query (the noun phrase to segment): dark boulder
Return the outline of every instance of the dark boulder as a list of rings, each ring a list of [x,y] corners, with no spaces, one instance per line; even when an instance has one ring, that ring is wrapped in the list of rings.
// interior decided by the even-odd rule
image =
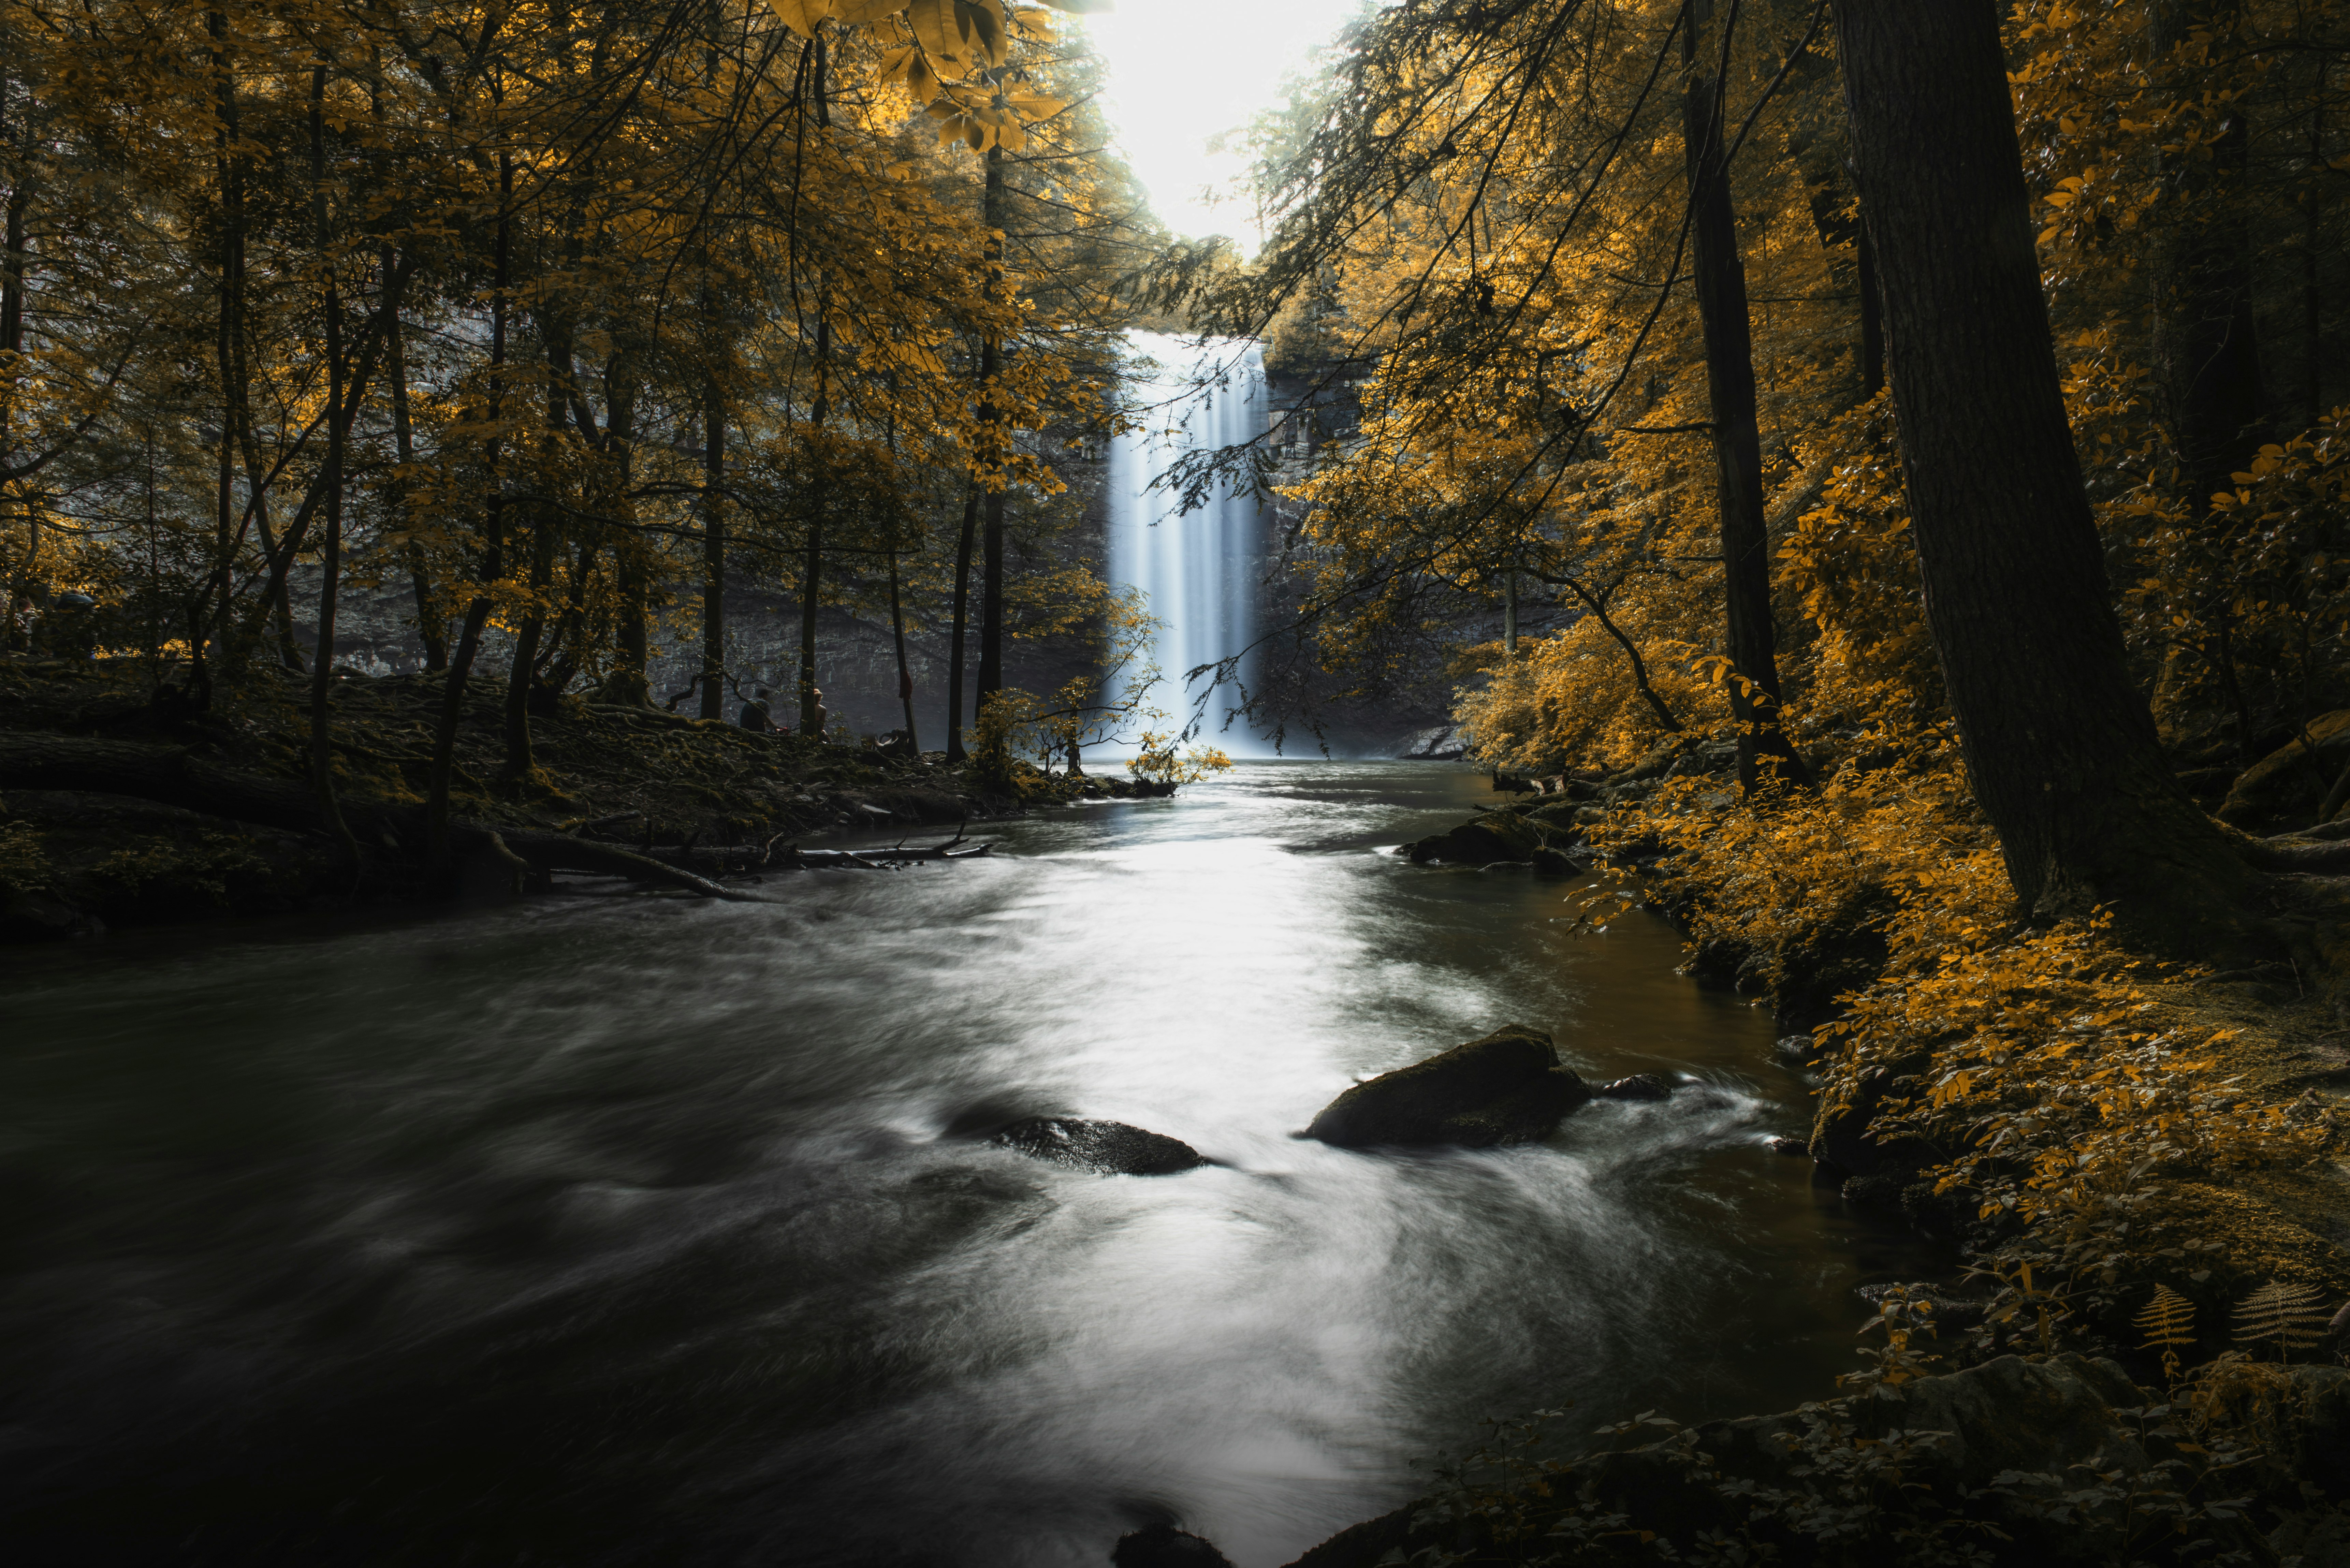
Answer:
[[[1532,867],[1537,873],[1547,876],[1570,876],[1577,874],[1582,869],[1582,863],[1562,850],[1544,846],[1533,850],[1529,857]]]
[[[1513,1024],[1405,1068],[1379,1075],[1347,1090],[1316,1116],[1305,1136],[1344,1147],[1444,1145],[1480,1147],[1534,1141],[1548,1136],[1564,1116],[1590,1098],[1592,1091],[1577,1074],[1560,1065],[1549,1035]]]
[[[1593,1093],[1598,1097],[1632,1101],[1661,1101],[1670,1096],[1674,1087],[1669,1081],[1657,1075],[1640,1074],[1619,1078],[1596,1089]]]
[[[1035,1158],[1099,1173],[1146,1176],[1170,1174],[1195,1168],[1210,1163],[1188,1144],[1166,1136],[1119,1123],[1037,1116],[1014,1123],[996,1134],[990,1141]]]
[[[1512,811],[1502,809],[1405,846],[1405,852],[1413,864],[1442,864],[1479,866],[1505,861],[1529,861],[1533,850],[1543,843],[1544,835]]]
[[[1521,813],[1526,821],[1550,830],[1551,843],[1562,846],[1580,841],[1586,822],[1580,815],[1589,808],[1586,804],[1576,800],[1566,800],[1549,803],[1524,810]]]
[[[1128,1533],[1118,1540],[1110,1557],[1114,1568],[1233,1568],[1229,1560],[1207,1540],[1163,1523]]]
[[[1895,1178],[1889,1189],[1896,1193],[1945,1156],[1923,1139],[1899,1134],[1880,1141],[1874,1119],[1889,1101],[1908,1097],[1916,1089],[1916,1079],[1930,1064],[1929,1054],[1920,1052],[1887,1067],[1870,1068],[1841,1096],[1823,1096],[1809,1146],[1814,1159],[1844,1178]]]

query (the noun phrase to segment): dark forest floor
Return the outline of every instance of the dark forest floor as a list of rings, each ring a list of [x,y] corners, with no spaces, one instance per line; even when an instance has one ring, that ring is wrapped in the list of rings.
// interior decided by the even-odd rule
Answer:
[[[510,833],[558,834],[627,848],[709,876],[740,873],[772,857],[776,846],[855,831],[901,831],[936,840],[961,825],[1018,815],[1035,803],[1138,791],[1125,777],[1024,776],[1017,796],[987,792],[934,752],[919,757],[743,729],[733,723],[565,698],[531,723],[534,768],[521,779],[504,777],[504,681],[494,678],[473,681],[459,729],[452,815]],[[182,922],[414,898],[423,890],[412,865],[415,844],[362,843],[371,864],[356,884],[348,854],[324,830],[279,819],[243,820],[169,800],[103,788],[44,788],[45,775],[0,762],[0,941],[46,940],[129,925]],[[308,781],[308,679],[267,670],[217,687],[208,711],[186,713],[133,661],[0,658],[0,742],[101,742],[175,753],[284,790]],[[443,686],[441,676],[338,677],[333,698],[336,788],[348,811],[421,815]]]

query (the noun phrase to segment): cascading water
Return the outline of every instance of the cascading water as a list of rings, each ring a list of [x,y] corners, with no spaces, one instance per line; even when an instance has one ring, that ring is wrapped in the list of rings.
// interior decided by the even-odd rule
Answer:
[[[1207,341],[1139,331],[1128,334],[1134,358],[1126,376],[1125,391],[1142,429],[1118,437],[1111,449],[1108,483],[1111,574],[1116,582],[1142,589],[1159,625],[1150,653],[1165,683],[1152,695],[1153,704],[1187,722],[1202,685],[1184,683],[1187,671],[1243,653],[1255,634],[1256,562],[1263,536],[1260,503],[1243,487],[1221,486],[1205,504],[1185,514],[1178,493],[1160,483],[1184,454],[1244,444],[1266,430],[1267,393],[1262,352],[1254,344],[1229,339]],[[1228,685],[1206,703],[1205,740],[1233,755],[1271,755],[1271,750],[1238,722],[1223,730],[1223,711],[1238,696]]]

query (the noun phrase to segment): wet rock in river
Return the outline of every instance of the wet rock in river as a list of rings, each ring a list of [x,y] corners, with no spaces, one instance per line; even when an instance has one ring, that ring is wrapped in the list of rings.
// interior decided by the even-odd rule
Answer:
[[[1119,1123],[1054,1117],[1035,1117],[1014,1123],[989,1140],[1036,1158],[1103,1174],[1160,1175],[1192,1169],[1210,1163],[1191,1147],[1175,1138]]]
[[[1344,1147],[1446,1145],[1476,1147],[1535,1141],[1547,1136],[1565,1114],[1591,1098],[1592,1090],[1578,1075],[1560,1065],[1549,1035],[1513,1024],[1405,1068],[1379,1075],[1347,1090],[1317,1115],[1305,1136]]]
[[[1233,1568],[1229,1560],[1207,1540],[1162,1523],[1120,1537],[1110,1558],[1113,1568]]]
[[[1414,863],[1482,866],[1503,861],[1524,862],[1544,840],[1542,832],[1511,811],[1499,810],[1440,834],[1433,835],[1405,846],[1406,856]]]
[[[1659,1101],[1669,1097],[1673,1090],[1672,1083],[1658,1075],[1639,1074],[1615,1080],[1592,1091],[1596,1097],[1632,1101]]]

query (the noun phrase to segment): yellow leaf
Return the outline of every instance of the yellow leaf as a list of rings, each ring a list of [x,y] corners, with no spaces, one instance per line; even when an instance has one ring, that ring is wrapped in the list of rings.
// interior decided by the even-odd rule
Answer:
[[[779,20],[791,29],[804,37],[813,38],[817,26],[833,13],[833,0],[768,0],[768,5]]]
[[[941,79],[925,57],[917,52],[907,71],[906,83],[908,89],[917,101],[926,104],[936,98],[941,89]]]
[[[1056,41],[1056,36],[1045,12],[1034,9],[1023,9],[1008,13],[1012,23],[1035,42],[1048,44]]]
[[[1000,66],[1008,60],[1010,46],[1008,26],[1000,0],[956,0],[956,17],[959,29],[983,65]]]
[[[833,14],[844,26],[861,26],[879,21],[905,8],[905,0],[833,0]]]
[[[907,17],[919,45],[935,65],[949,64],[962,67],[962,31],[956,23],[957,0],[912,0],[907,10]]]
[[[1067,101],[1040,95],[1008,95],[1006,100],[1025,119],[1033,121],[1050,119],[1064,111],[1067,106]]]

